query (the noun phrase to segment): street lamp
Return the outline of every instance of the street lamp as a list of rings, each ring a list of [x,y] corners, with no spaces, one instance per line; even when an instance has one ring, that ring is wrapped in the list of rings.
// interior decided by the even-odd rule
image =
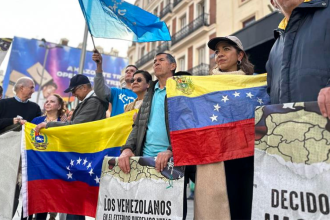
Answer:
[[[39,88],[38,90],[36,103],[40,102],[39,101],[40,94],[43,81],[44,77],[44,73],[46,62],[48,57],[48,53],[50,49],[59,48],[64,48],[62,47],[64,46],[60,45],[55,44],[57,45],[52,44],[54,45],[48,45],[45,39],[44,38],[41,40],[43,43],[44,44],[40,44],[39,47],[44,47],[46,50],[44,58],[43,67],[40,81]]]

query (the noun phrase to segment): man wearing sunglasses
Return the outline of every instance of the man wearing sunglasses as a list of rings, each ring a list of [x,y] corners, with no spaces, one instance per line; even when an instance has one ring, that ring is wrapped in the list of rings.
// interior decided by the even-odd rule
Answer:
[[[89,80],[85,75],[79,74],[71,78],[69,87],[63,92],[67,93],[71,92],[73,96],[74,96],[81,102],[77,106],[72,116],[70,121],[64,122],[47,122],[49,123],[44,122],[39,124],[36,128],[36,132],[39,132],[40,128],[44,128],[62,126],[74,124],[84,123],[104,119],[108,105],[108,103],[103,101],[96,96]]]
[[[134,73],[138,70],[136,66],[132,65],[128,65],[125,69],[125,76],[126,88],[109,88],[106,84],[103,76],[102,61],[102,55],[95,50],[93,54],[92,58],[96,63],[97,66],[96,75],[94,79],[95,92],[98,97],[102,100],[106,102],[111,103],[112,107],[111,116],[115,116],[124,112],[124,107],[128,104],[134,101],[138,97],[131,89],[131,80]]]

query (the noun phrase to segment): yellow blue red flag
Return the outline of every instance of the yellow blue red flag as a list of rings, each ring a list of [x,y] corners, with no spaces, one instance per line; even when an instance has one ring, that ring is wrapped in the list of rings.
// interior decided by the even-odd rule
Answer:
[[[216,162],[241,158],[254,155],[254,113],[257,106],[269,104],[269,97],[266,91],[266,83],[267,78],[266,74],[253,76],[241,75],[196,76],[179,76],[167,81],[168,112],[171,142],[173,150],[174,161],[177,166],[186,165],[215,163]]]
[[[120,146],[124,145],[127,138],[132,128],[134,110],[111,118],[94,122],[44,129],[37,135],[34,130],[36,125],[26,122],[22,138],[23,198],[24,216],[30,215],[34,213],[57,212],[95,217],[99,185],[101,175],[102,163],[104,156],[120,156]]]

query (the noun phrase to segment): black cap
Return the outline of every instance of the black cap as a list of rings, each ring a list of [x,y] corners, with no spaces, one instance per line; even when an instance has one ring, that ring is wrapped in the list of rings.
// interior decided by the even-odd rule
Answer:
[[[67,93],[72,92],[74,89],[75,88],[80,85],[86,84],[90,84],[90,82],[87,76],[81,74],[77,74],[79,75],[76,75],[70,79],[70,83],[69,88],[68,88],[63,92]]]

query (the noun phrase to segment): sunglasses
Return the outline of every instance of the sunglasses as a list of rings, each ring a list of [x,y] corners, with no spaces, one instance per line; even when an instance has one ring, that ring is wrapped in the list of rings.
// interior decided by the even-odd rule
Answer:
[[[143,78],[139,77],[135,79],[133,78],[129,81],[132,83],[134,83],[136,80],[138,83],[142,82],[142,79]]]
[[[83,86],[84,85],[80,85],[76,87],[74,87],[71,91],[71,93],[75,93],[79,88]]]

